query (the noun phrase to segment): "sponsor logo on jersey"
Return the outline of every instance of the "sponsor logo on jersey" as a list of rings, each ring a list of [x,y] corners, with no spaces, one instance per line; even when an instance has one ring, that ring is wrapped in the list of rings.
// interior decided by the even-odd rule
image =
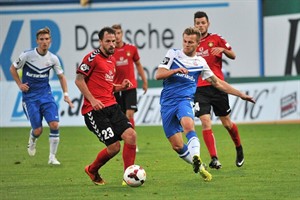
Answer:
[[[105,73],[105,79],[108,81],[113,82],[114,78],[114,74],[111,69],[106,75]]]
[[[128,63],[128,59],[123,58],[125,57],[120,57],[120,59],[116,61],[116,66],[123,66],[128,65],[129,61]]]

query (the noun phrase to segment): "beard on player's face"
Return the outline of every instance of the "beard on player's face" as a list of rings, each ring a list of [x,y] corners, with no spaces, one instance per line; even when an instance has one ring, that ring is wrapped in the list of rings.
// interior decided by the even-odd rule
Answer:
[[[114,47],[110,47],[108,48],[103,48],[105,53],[105,54],[109,55],[113,55],[115,50],[115,48]]]

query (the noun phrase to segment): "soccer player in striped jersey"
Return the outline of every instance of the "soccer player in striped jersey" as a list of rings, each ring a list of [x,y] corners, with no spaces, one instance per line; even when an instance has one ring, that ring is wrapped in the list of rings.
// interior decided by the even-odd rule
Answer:
[[[196,89],[196,84],[200,75],[205,80],[209,82],[217,88],[223,91],[239,97],[245,100],[255,103],[253,98],[237,90],[225,82],[216,77],[211,70],[204,59],[196,54],[196,50],[199,44],[201,35],[200,31],[196,28],[186,28],[183,33],[183,49],[170,49],[163,60],[158,67],[156,75],[156,80],[163,80],[163,87],[160,98],[162,122],[164,131],[174,151],[176,151],[180,158],[191,164],[192,164],[194,173],[199,173],[205,181],[209,181],[212,179],[212,175],[206,170],[200,156],[200,143],[197,135],[195,131],[194,120],[194,113],[193,109],[194,101],[194,96]],[[185,144],[182,137],[183,132],[188,142]]]
[[[36,152],[36,146],[37,140],[43,132],[42,121],[44,117],[50,128],[49,140],[50,146],[49,160],[48,164],[58,165],[61,163],[57,160],[56,155],[60,138],[59,135],[59,119],[58,108],[55,102],[49,83],[49,74],[52,68],[57,75],[63,91],[64,97],[64,101],[68,103],[70,107],[74,107],[68,95],[68,91],[67,82],[62,70],[59,58],[48,50],[51,43],[51,35],[49,27],[45,27],[37,31],[36,36],[37,47],[31,50],[25,51],[21,54],[17,60],[13,62],[12,66],[10,67],[10,71],[14,79],[22,93],[22,105],[25,113],[30,122],[32,128],[30,132],[29,140],[27,149],[30,156],[34,156]],[[22,81],[18,74],[18,70],[22,70]]]

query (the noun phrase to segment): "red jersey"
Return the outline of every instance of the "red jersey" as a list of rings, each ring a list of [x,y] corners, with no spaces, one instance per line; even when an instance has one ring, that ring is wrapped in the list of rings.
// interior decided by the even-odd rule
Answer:
[[[125,44],[123,46],[119,48],[115,48],[115,52],[113,55],[116,61],[116,70],[115,81],[113,81],[117,84],[121,84],[124,79],[128,79],[133,85],[130,89],[137,88],[137,80],[135,74],[135,65],[134,63],[140,59],[138,51],[135,45],[123,43]]]
[[[107,57],[98,49],[88,54],[84,57],[82,62],[78,68],[76,73],[80,73],[86,75],[86,83],[89,90],[94,97],[99,100],[107,107],[116,104],[116,100],[113,94],[113,88],[114,88],[113,84],[115,73],[115,59],[111,56]],[[81,112],[83,115],[89,112],[93,109],[89,101],[85,97]]]
[[[203,57],[206,61],[208,65],[215,75],[222,80],[224,80],[224,76],[222,70],[222,53],[218,55],[212,55],[211,52],[211,48],[216,47],[221,47],[226,49],[231,50],[231,47],[223,37],[217,34],[209,33],[208,35],[200,40],[200,44],[197,49],[197,55],[199,55]],[[205,86],[210,85],[210,83],[200,78],[199,77],[197,86]]]

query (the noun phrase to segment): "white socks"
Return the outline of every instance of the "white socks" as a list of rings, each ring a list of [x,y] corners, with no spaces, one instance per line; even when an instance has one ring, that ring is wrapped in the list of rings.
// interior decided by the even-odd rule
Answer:
[[[58,137],[49,137],[50,153],[49,158],[51,158],[55,157],[55,156],[57,152],[59,142],[60,138]]]

